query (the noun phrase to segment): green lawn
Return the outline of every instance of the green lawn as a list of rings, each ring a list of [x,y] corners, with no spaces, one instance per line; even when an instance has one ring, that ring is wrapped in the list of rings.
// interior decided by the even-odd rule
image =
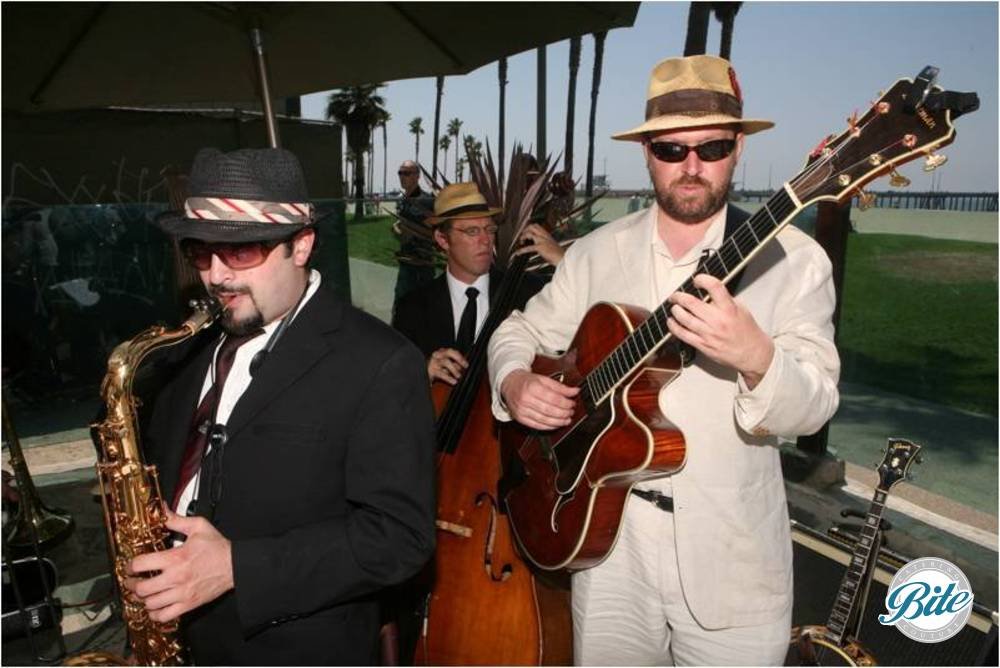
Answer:
[[[853,234],[849,236],[843,305],[838,343],[843,362],[842,379],[985,414],[997,416],[998,323],[997,310],[997,245],[888,234]],[[371,217],[347,224],[349,255],[395,268],[398,243],[391,231],[392,217]]]
[[[398,267],[394,253],[399,249],[399,243],[391,228],[395,219],[390,216],[366,217],[360,222],[353,222],[353,217],[347,222],[348,252],[349,256],[363,259],[380,264],[393,267]]]
[[[853,234],[849,237],[839,341],[844,379],[988,415],[997,416],[998,323],[997,296],[997,245],[888,234]]]

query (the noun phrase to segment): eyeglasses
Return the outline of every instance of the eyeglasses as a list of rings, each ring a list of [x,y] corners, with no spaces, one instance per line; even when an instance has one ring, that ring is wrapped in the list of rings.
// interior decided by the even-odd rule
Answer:
[[[200,272],[210,269],[213,255],[218,256],[223,263],[231,269],[239,270],[252,268],[262,264],[274,248],[288,240],[260,241],[237,243],[210,243],[194,239],[184,239],[181,243],[181,250],[188,263]]]
[[[495,236],[498,230],[498,225],[494,224],[483,226],[475,226],[460,228],[456,227],[452,227],[452,231],[460,232],[471,238],[479,237],[484,232],[490,236]]]
[[[736,145],[736,139],[720,139],[710,141],[694,146],[671,142],[649,142],[649,147],[651,152],[657,160],[669,163],[678,163],[684,161],[691,150],[695,151],[700,160],[707,162],[714,162],[728,157],[733,151]]]
[[[399,176],[414,176],[418,174],[418,172],[414,170],[410,171],[404,170],[400,170],[398,173]]]

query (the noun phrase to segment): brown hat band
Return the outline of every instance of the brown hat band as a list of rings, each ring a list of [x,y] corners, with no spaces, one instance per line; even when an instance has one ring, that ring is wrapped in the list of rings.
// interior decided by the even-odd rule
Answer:
[[[487,213],[491,210],[488,205],[484,203],[479,204],[473,204],[460,206],[441,213],[437,217],[444,218],[472,212],[480,212]]]
[[[646,108],[646,120],[665,115],[678,114],[722,113],[737,118],[742,118],[742,105],[735,96],[720,92],[697,89],[688,89],[669,92],[647,100]]]

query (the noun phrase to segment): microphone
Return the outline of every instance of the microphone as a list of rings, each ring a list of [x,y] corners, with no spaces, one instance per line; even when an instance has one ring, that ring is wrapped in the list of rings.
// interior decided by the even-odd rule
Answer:
[[[255,376],[257,372],[266,360],[268,355],[289,325],[299,309],[308,291],[311,282],[307,281],[305,288],[294,306],[281,322],[269,339],[265,347],[256,353],[251,360],[249,367],[249,373],[251,378]]]

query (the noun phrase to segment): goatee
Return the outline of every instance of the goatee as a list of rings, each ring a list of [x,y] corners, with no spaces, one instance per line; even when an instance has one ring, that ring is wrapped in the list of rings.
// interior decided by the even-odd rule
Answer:
[[[225,310],[220,319],[220,325],[227,334],[236,337],[241,337],[262,329],[264,325],[264,320],[262,314],[257,310],[250,316],[242,320],[235,320],[232,311]]]

